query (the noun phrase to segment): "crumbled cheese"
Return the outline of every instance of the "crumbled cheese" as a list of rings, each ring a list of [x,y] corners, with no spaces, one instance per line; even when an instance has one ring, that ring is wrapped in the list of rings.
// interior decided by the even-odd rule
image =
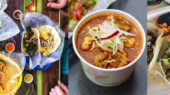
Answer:
[[[151,44],[150,40],[148,43],[147,41],[147,45],[150,46]]]

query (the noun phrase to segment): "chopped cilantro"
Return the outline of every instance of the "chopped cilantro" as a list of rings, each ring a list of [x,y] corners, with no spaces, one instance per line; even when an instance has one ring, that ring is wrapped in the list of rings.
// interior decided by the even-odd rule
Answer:
[[[170,42],[168,42],[168,46],[170,46]]]
[[[93,31],[96,32],[97,31],[94,27]]]
[[[170,58],[170,51],[166,56],[166,58]]]
[[[160,59],[157,59],[156,61],[157,63],[160,62]]]

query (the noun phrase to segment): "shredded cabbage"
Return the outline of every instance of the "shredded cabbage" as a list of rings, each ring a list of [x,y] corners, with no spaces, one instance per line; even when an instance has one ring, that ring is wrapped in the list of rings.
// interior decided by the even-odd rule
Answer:
[[[135,36],[135,35],[128,32],[124,31],[120,29],[119,28],[113,21],[114,21],[113,17],[111,15],[111,20],[110,22],[106,21],[103,22],[101,26],[101,24],[99,25],[97,26],[99,27],[94,27],[90,28],[88,25],[89,30],[88,34],[89,32],[89,34],[92,38],[97,44],[98,46],[104,50],[106,50],[110,52],[113,52],[113,55],[116,54],[117,51],[123,52],[124,45],[124,41],[128,40],[127,39],[124,35],[129,36]],[[120,32],[116,35],[112,37],[107,39],[107,37],[111,36],[112,34],[116,32],[117,31],[118,31]],[[106,36],[106,39],[105,40],[101,40],[101,38],[105,38]]]

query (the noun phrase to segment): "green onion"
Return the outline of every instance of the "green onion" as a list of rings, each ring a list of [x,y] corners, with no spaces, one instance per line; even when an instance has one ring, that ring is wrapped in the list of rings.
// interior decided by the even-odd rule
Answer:
[[[170,42],[168,42],[169,47],[170,46]]]
[[[93,31],[96,32],[97,31],[94,27]]]
[[[164,62],[164,64],[167,64],[165,65],[169,64],[169,60],[167,59],[165,59]]]
[[[161,61],[159,60],[158,58],[156,61],[157,63]]]
[[[166,56],[166,58],[170,58],[170,51]]]

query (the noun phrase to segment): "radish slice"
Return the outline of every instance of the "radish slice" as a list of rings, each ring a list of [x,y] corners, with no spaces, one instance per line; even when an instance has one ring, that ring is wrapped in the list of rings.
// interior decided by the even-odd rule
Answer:
[[[100,31],[100,27],[98,27],[99,32]]]
[[[115,36],[119,34],[119,31],[117,31],[115,32],[110,35],[109,36],[100,38],[101,40],[105,40],[113,37],[114,36]]]

